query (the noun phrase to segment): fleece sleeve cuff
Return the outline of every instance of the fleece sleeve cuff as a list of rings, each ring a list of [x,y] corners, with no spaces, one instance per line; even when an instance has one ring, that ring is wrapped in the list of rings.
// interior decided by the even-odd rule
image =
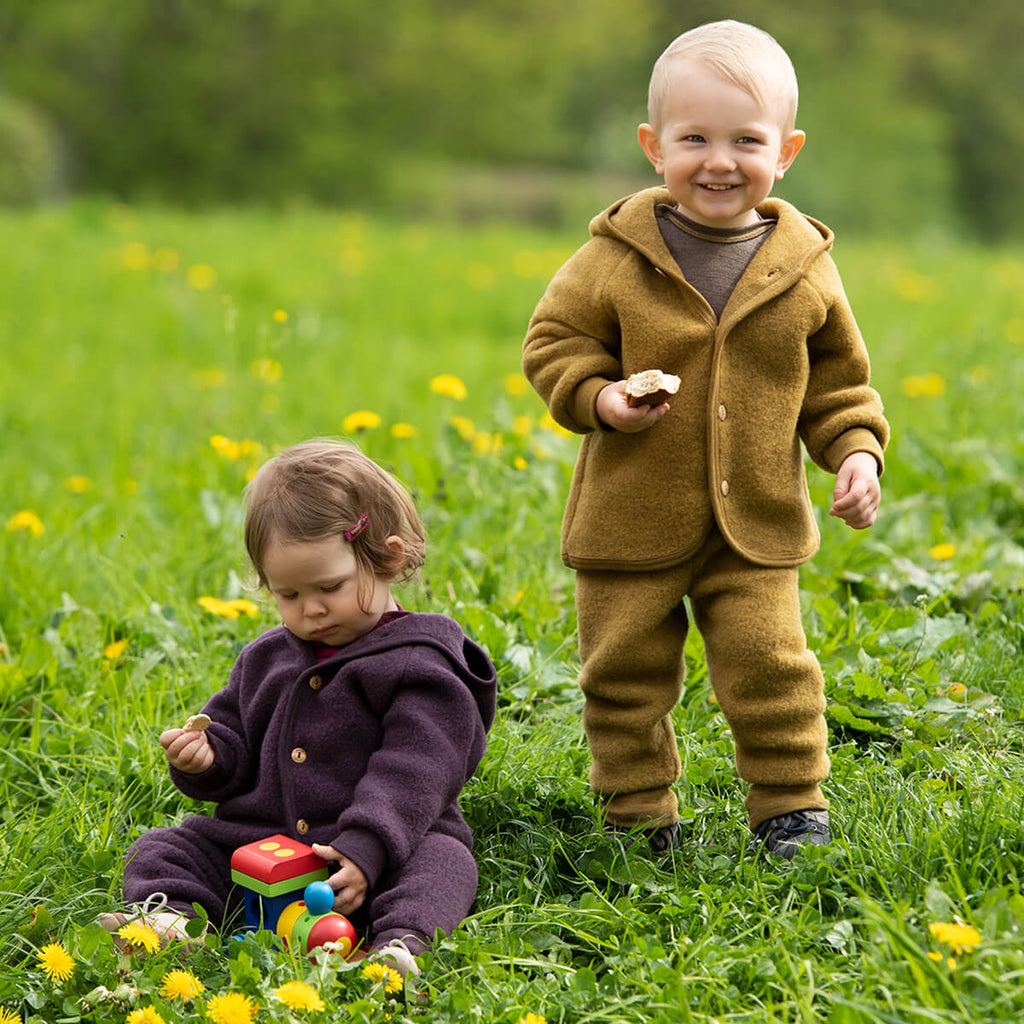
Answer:
[[[833,473],[837,473],[845,459],[853,453],[863,451],[871,454],[877,460],[879,477],[884,472],[884,458],[882,446],[872,431],[866,428],[858,427],[846,431],[824,450],[823,459]]]
[[[350,828],[345,830],[332,840],[330,845],[345,857],[357,865],[366,877],[370,887],[373,888],[387,866],[388,858],[386,850],[380,839],[370,830],[358,828]]]
[[[596,409],[596,402],[599,394],[604,387],[613,382],[601,377],[591,377],[581,382],[575,390],[569,411],[573,419],[581,426],[587,430],[605,430],[610,429],[599,419]]]

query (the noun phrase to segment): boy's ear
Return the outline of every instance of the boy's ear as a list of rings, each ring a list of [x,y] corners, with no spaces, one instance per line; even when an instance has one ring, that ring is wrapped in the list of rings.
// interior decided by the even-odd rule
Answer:
[[[804,131],[794,130],[781,144],[775,175],[776,180],[780,180],[791,165],[802,148],[806,137]]]
[[[638,137],[640,145],[648,159],[653,166],[656,173],[660,175],[664,173],[664,163],[658,136],[654,128],[650,124],[644,123],[638,126]]]

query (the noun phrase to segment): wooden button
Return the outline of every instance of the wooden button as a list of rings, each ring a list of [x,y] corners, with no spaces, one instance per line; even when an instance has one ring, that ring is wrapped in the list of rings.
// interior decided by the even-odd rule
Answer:
[[[307,822],[303,819],[299,819],[296,823],[296,831],[301,835],[307,834],[309,830],[309,826]]]
[[[307,760],[307,753],[302,747],[297,747],[292,750],[291,755],[293,762],[300,764]]]
[[[729,492],[729,482],[726,480],[722,480],[720,489],[723,496],[728,496]]]
[[[720,404],[718,407],[718,416],[720,420],[724,421],[727,416],[727,412],[726,408],[724,404]]]
[[[323,683],[322,677],[318,675],[310,676],[309,683],[310,688],[314,690],[318,690],[322,687]]]

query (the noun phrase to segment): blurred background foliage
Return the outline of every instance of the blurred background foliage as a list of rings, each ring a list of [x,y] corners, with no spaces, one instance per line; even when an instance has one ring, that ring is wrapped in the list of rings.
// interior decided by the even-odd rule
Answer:
[[[935,228],[993,242],[1024,236],[1024,63],[1019,59],[1024,20],[1021,0],[785,0],[375,0],[5,0],[0,7],[0,202],[29,202],[75,193],[189,204],[303,201],[397,212],[477,218],[489,215],[548,223],[578,222],[622,193],[655,181],[635,142],[635,125],[645,119],[646,84],[652,62],[675,34],[702,22],[731,16],[771,31],[790,52],[801,80],[800,124],[810,142],[779,193],[842,231],[892,235]]]

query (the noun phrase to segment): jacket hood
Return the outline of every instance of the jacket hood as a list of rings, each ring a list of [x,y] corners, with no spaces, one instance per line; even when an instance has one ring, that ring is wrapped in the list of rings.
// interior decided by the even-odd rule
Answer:
[[[337,666],[346,662],[400,648],[417,647],[431,648],[444,656],[451,668],[473,694],[486,730],[493,722],[496,705],[496,671],[482,648],[466,636],[457,622],[442,614],[410,612],[371,631],[341,648],[323,663],[325,667]],[[280,631],[286,643],[311,653],[314,646],[297,637],[282,626],[270,632]]]
[[[589,227],[592,236],[613,238],[633,248],[658,268],[673,275],[679,275],[678,266],[665,245],[654,212],[657,204],[675,205],[671,192],[660,186],[643,190],[620,199],[594,218]],[[784,232],[773,232],[764,245],[776,251],[775,258],[781,265],[791,267],[830,251],[835,236],[825,224],[805,215],[784,200],[769,197],[756,207],[762,217],[778,220],[789,229]]]

